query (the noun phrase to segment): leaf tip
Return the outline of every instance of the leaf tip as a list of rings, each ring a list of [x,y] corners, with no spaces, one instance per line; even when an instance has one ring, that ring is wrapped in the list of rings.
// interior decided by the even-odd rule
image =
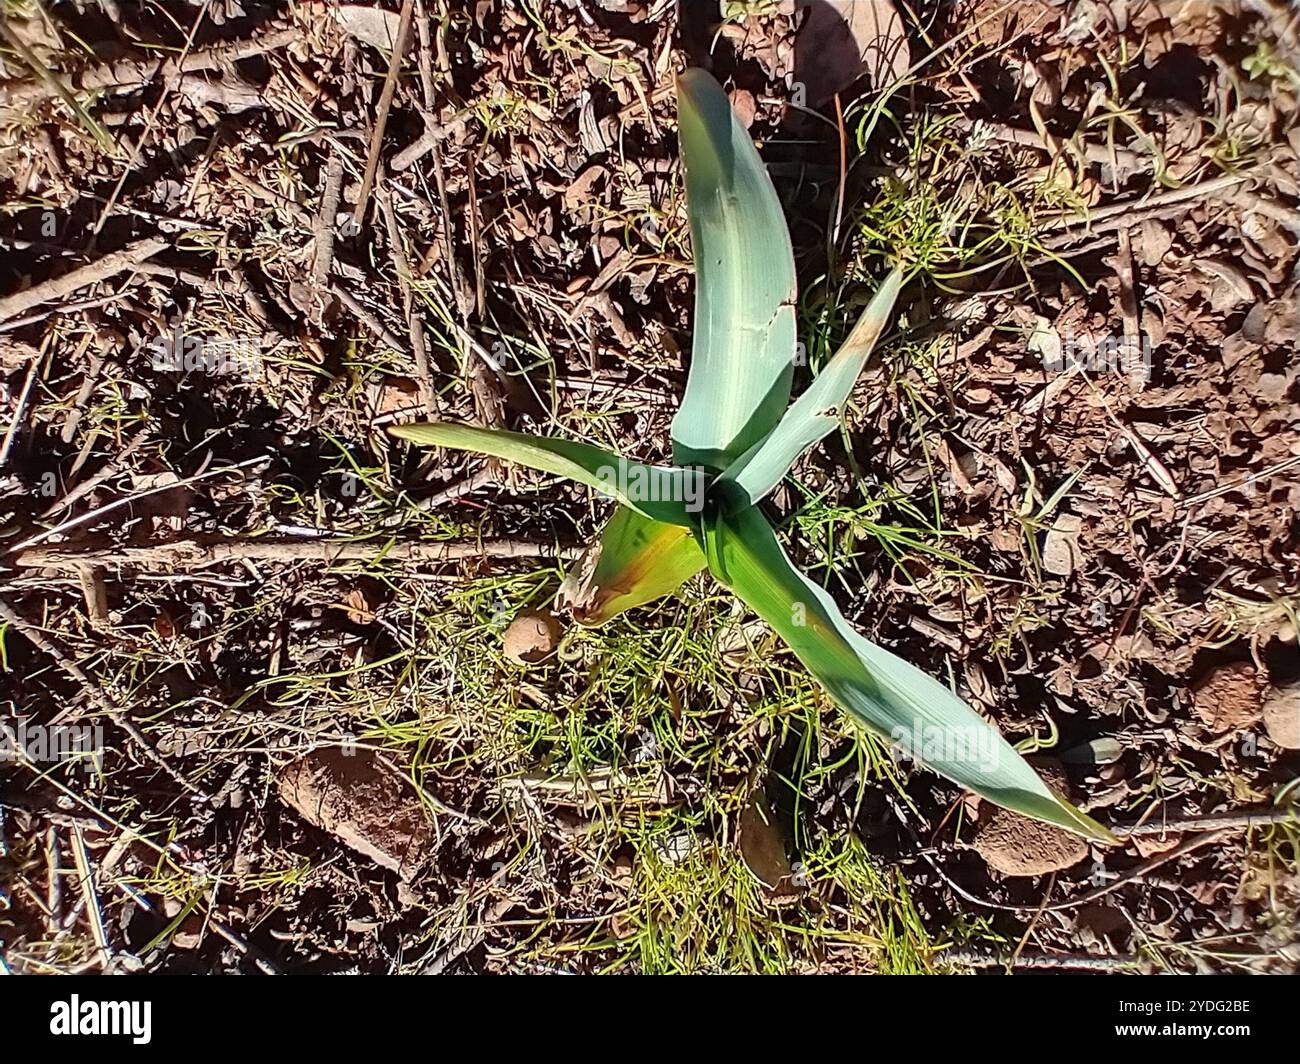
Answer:
[[[1118,846],[1122,845],[1122,840],[1106,827],[1083,812],[1071,803],[1057,796],[1057,800],[1075,825],[1076,832],[1091,840],[1105,845]]]

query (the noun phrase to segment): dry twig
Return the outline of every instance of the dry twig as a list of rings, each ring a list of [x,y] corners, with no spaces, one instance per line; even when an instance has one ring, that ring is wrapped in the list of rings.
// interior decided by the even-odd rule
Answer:
[[[16,566],[74,570],[83,565],[122,566],[138,569],[163,568],[191,569],[229,561],[315,562],[324,563],[398,561],[419,564],[441,564],[472,559],[491,560],[577,557],[580,548],[509,539],[474,542],[315,539],[297,540],[258,538],[216,537],[209,539],[190,539],[152,546],[132,547],[85,545],[28,549],[13,558]]]
[[[110,253],[95,261],[56,278],[46,281],[14,294],[0,298],[0,321],[6,320],[44,303],[64,299],[80,289],[113,277],[152,257],[168,247],[168,240],[155,237],[138,240],[118,251]]]

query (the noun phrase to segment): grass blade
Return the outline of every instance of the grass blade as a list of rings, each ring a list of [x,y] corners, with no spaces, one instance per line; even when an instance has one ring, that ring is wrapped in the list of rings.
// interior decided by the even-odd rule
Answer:
[[[752,141],[733,113],[724,91],[711,74],[692,68],[678,78],[679,128],[696,276],[696,297],[692,359],[685,394],[672,426],[675,462],[719,471],[768,433],[777,423],[788,402],[795,347],[795,271],[790,239],[779,199]]]
[[[1116,842],[1108,830],[1053,793],[997,730],[935,679],[859,635],[842,616],[831,597],[792,566],[763,515],[755,508],[730,517],[722,516],[705,533],[716,545],[715,575],[776,630],[840,706],[871,732],[903,748],[933,770],[994,803],[1098,841]]]
[[[615,499],[652,521],[689,527],[703,503],[703,476],[698,470],[646,465],[586,443],[446,422],[403,425],[390,428],[390,434],[418,444],[465,450],[503,459],[580,482]]]
[[[123,156],[117,143],[102,123],[98,121],[66,86],[58,75],[46,67],[22,39],[0,19],[0,36],[11,45],[38,78],[67,105],[81,124],[92,136],[102,151],[115,160]]]
[[[838,424],[845,404],[890,316],[902,282],[901,272],[896,268],[885,279],[845,342],[808,388],[790,407],[773,430],[730,465],[718,479],[716,491],[732,512],[757,503],[777,485],[802,453],[833,430]]]

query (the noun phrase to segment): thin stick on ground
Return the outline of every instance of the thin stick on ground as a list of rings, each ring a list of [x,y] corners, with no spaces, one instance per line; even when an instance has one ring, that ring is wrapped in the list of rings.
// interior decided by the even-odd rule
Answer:
[[[66,494],[54,502],[38,516],[42,519],[49,518],[58,512],[68,508],[126,468],[128,459],[148,441],[151,432],[155,431],[153,425],[146,425],[135,433],[117,455],[105,464],[105,466],[84,481],[68,490]]]
[[[1145,836],[1186,831],[1201,831],[1260,827],[1300,820],[1300,809],[1283,807],[1279,808],[1218,814],[1196,817],[1188,817],[1153,820],[1127,827],[1119,826],[1113,828],[1114,833],[1120,837]]]
[[[76,518],[70,519],[25,540],[10,549],[10,553],[22,551],[81,525],[99,518],[110,512],[151,495],[181,488],[211,477],[246,468],[266,460],[259,457],[230,466],[207,470],[193,476],[138,492],[95,509]]]
[[[86,911],[102,969],[107,970],[112,964],[112,955],[102,909],[94,882],[94,876],[83,831],[79,822],[74,821],[72,825],[72,852]]]
[[[396,87],[414,10],[413,0],[403,0],[397,34],[377,109],[374,129],[370,143],[366,167],[353,216],[353,223],[359,227],[365,215],[367,203],[374,182],[389,112]]]
[[[26,636],[33,644],[55,659],[62,670],[79,685],[88,698],[116,724],[120,727],[145,756],[187,791],[206,801],[210,795],[182,775],[163,758],[129,718],[124,710],[98,683],[90,677],[60,648],[35,626],[30,624],[5,602],[0,599],[0,617]],[[47,724],[54,727],[79,712],[73,705],[60,710]]]
[[[329,290],[373,335],[392,351],[405,355],[409,354],[402,342],[379,321],[370,311],[345,288],[336,282],[331,285]]]
[[[81,289],[113,277],[154,256],[169,246],[167,239],[154,237],[137,241],[57,278],[46,281],[14,294],[0,298],[0,321],[6,320],[47,302],[64,299]]]
[[[343,155],[337,147],[332,147],[326,169],[326,178],[318,214],[313,221],[314,248],[310,274],[313,287],[320,288],[327,285],[334,258],[335,220],[342,190],[343,172]]]
[[[25,421],[24,416],[39,368],[45,360],[49,337],[48,333],[42,347],[31,359],[23,386],[19,395],[16,409],[0,447],[0,468],[6,464],[11,449],[20,427]]]
[[[402,293],[409,335],[414,355],[416,375],[421,397],[426,413],[434,418],[438,413],[436,390],[432,374],[422,325],[411,285],[411,272],[402,236],[390,196],[385,193],[380,196],[379,203],[386,225],[390,253]]]
[[[302,31],[296,27],[285,27],[252,38],[219,43],[207,48],[180,55],[136,60],[127,58],[91,66],[69,76],[67,80],[71,90],[85,94],[100,90],[107,93],[116,93],[141,87],[160,79],[166,83],[182,75],[221,70],[230,64],[276,51],[303,39]],[[0,82],[0,90],[11,104],[36,105],[51,95],[62,95],[56,84],[42,76],[38,82],[12,81]]]
[[[1086,892],[1078,897],[1049,905],[1018,905],[995,902],[969,892],[958,884],[925,852],[920,855],[947,885],[964,900],[988,909],[1012,912],[1049,912],[1062,911],[1092,902],[1131,882],[1137,881],[1164,864],[1226,837],[1232,828],[1222,828],[1194,836],[1169,851],[1158,855],[1121,875],[1111,882]]]
[[[1262,470],[1180,501],[1178,505],[1182,508],[1191,508],[1211,499],[1247,486],[1259,480],[1285,472],[1300,464],[1300,455],[1285,459]]]
[[[122,566],[137,569],[167,568],[191,569],[229,561],[315,562],[323,564],[394,561],[419,564],[441,564],[470,559],[533,559],[547,557],[566,559],[576,557],[582,548],[519,540],[459,541],[441,542],[381,539],[361,540],[321,539],[293,540],[262,538],[216,537],[209,539],[190,539],[145,547],[77,546],[31,549],[19,553],[13,561],[17,566],[74,570],[83,565]]]
[[[1249,175],[1225,175],[1194,185],[1109,205],[1089,212],[1085,215],[1068,215],[1046,221],[1043,225],[1044,230],[1068,230],[1043,244],[1047,249],[1054,249],[1072,241],[1084,234],[1131,228],[1147,218],[1158,216],[1166,211],[1183,209],[1200,200],[1216,197],[1248,180]]]

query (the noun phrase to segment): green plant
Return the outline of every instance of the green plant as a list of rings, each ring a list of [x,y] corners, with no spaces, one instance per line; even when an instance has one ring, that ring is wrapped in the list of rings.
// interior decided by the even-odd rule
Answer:
[[[766,621],[853,720],[950,779],[995,803],[1100,841],[1115,841],[1109,832],[1052,792],[998,731],[935,679],[856,633],[826,592],[793,567],[757,504],[780,482],[798,457],[838,425],[841,412],[892,310],[903,279],[897,268],[888,275],[842,347],[793,404],[789,402],[796,348],[794,259],[780,203],[761,160],[715,79],[701,70],[688,70],[679,80],[679,129],[697,279],[695,331],[687,389],[672,425],[673,466],[647,466],[585,443],[449,423],[416,424],[392,428],[393,435],[421,444],[466,449],[565,476],[613,496],[620,504],[602,537],[563,588],[581,622],[596,625],[624,610],[670,593],[704,567]]]

